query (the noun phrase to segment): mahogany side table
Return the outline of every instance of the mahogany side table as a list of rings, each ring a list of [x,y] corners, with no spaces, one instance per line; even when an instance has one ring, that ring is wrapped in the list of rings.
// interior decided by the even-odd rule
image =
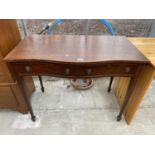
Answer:
[[[120,121],[123,113],[127,106],[128,101],[134,88],[136,83],[139,78],[139,73],[144,66],[151,66],[150,61],[141,53],[128,41],[126,37],[122,36],[113,37],[109,36],[86,36],[82,35],[78,36],[74,35],[57,35],[47,36],[34,35],[27,37],[18,44],[4,59],[8,64],[12,73],[17,80],[20,86],[21,91],[23,94],[27,102],[27,106],[31,115],[32,122],[36,120],[31,104],[28,98],[24,89],[23,82],[23,76],[44,75],[50,75],[58,77],[71,78],[86,78],[109,77],[113,76],[116,77],[129,77],[131,78],[127,92],[119,113],[117,117],[117,121]]]

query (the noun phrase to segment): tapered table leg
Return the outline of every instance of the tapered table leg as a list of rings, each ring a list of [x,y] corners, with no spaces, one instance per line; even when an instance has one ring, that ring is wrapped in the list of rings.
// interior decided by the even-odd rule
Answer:
[[[42,78],[43,77],[39,76],[38,75],[41,87],[41,91],[44,92],[44,88]]]
[[[111,87],[113,82],[114,77],[110,77],[110,81],[109,86],[107,91],[110,92],[111,91]]]
[[[36,116],[34,115],[32,107],[28,97],[24,89],[23,83],[24,85],[23,77],[19,77],[17,78],[19,85],[19,86],[24,97],[27,105],[27,107],[29,111],[31,116],[31,119],[34,123],[36,120]]]

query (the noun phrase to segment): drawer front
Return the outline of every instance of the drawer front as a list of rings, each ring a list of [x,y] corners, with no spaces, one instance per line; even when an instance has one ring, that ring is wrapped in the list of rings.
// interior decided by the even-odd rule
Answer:
[[[78,71],[78,75],[81,76],[98,76],[96,77],[101,76],[113,76],[111,75],[118,76],[131,76],[135,74],[136,72],[136,67],[137,69],[136,65],[128,64],[120,65],[122,64],[104,64],[104,65],[88,66],[79,66],[77,70]]]
[[[111,64],[93,65],[76,65],[78,64],[72,65],[48,63],[14,63],[13,65],[15,72],[19,75],[50,75],[62,77],[91,77],[110,76],[131,76],[135,74],[136,70],[136,65],[128,64]]]
[[[76,72],[75,68],[69,65],[58,64],[50,63],[16,63],[12,65],[14,66],[13,67],[15,71],[18,75],[48,75],[67,77],[71,77],[75,75],[76,73]]]

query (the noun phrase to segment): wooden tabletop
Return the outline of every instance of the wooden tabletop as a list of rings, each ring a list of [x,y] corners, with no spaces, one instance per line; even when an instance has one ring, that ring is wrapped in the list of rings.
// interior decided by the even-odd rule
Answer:
[[[46,61],[72,63],[85,63],[107,62],[119,61],[117,62],[145,63],[149,63],[149,60],[134,47],[126,37],[122,36],[118,36],[114,37],[110,36],[100,36],[70,35],[34,35],[27,37],[18,44],[5,58],[5,60],[9,62],[24,61]]]
[[[155,68],[155,38],[128,38],[130,42],[131,41],[136,47],[136,48],[140,50],[140,52],[142,52],[151,62],[154,66]]]

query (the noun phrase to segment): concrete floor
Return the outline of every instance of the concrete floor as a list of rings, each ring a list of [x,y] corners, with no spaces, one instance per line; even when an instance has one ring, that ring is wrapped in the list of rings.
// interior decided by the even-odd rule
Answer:
[[[34,109],[35,114],[39,115],[41,122],[41,127],[34,129],[13,129],[12,125],[15,119],[21,114],[17,112],[9,110],[0,109],[0,134],[88,134],[151,134],[155,134],[155,106],[154,101],[155,85],[155,81],[153,81],[133,121],[129,127],[125,122],[124,119],[120,122],[116,122],[116,117],[119,111],[119,107],[117,101],[113,92],[109,94],[106,91],[108,84],[108,78],[102,78],[94,80],[94,86],[89,90],[83,91],[79,91],[75,90],[71,87],[67,89],[67,86],[70,82],[66,79],[54,79],[51,77],[43,77],[46,93],[41,93],[39,84],[38,79],[34,77],[35,84],[36,86],[36,90],[31,99],[31,102]]]

